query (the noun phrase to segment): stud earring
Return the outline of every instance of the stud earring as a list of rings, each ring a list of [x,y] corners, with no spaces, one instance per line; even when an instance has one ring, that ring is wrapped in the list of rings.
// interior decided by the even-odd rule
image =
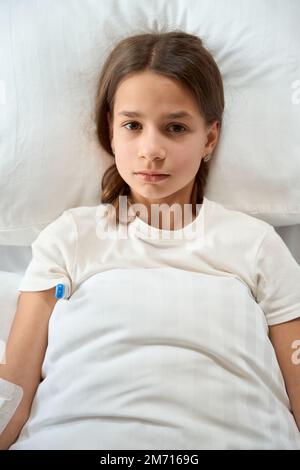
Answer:
[[[205,162],[208,162],[210,159],[210,154],[208,154],[203,158]]]

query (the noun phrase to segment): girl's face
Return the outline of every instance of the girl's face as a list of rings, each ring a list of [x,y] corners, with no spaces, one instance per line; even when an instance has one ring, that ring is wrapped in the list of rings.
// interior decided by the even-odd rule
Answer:
[[[217,121],[207,129],[204,120],[198,109],[197,103],[192,93],[179,82],[148,71],[130,74],[120,82],[115,95],[113,123],[108,112],[108,118],[110,125],[111,145],[115,155],[115,162],[120,175],[130,187],[133,201],[147,205],[164,203],[171,204],[175,203],[189,204],[195,177],[199,168],[202,158],[213,151],[218,139],[219,125]],[[167,174],[167,178],[154,182],[144,180],[135,173],[145,170]],[[186,116],[171,117],[167,115],[184,111]]]

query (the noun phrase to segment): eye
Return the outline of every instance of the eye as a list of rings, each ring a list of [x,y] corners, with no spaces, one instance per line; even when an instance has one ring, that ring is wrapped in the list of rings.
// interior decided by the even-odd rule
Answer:
[[[128,128],[126,126],[133,124],[137,124],[137,122],[136,121],[132,121],[128,123],[123,126],[123,127]],[[128,130],[132,130],[132,129],[128,129]],[[133,130],[137,130],[135,129],[133,129]]]
[[[134,124],[139,124],[139,123],[135,121],[130,121],[132,122],[128,122],[122,126],[129,130],[134,130],[134,131],[138,129],[128,129],[126,126]],[[182,131],[186,130],[186,127],[179,124],[172,124],[168,127],[170,128],[171,127],[180,128],[184,130]],[[174,132],[177,133],[181,133],[181,131],[179,132]]]
[[[178,127],[184,130],[186,130],[185,126],[183,126],[179,124],[173,124],[168,127],[177,127],[178,129]],[[181,133],[179,132],[174,132],[177,133]]]

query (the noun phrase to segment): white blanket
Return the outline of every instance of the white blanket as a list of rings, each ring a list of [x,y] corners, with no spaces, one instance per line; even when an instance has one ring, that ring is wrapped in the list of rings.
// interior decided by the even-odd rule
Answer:
[[[49,342],[43,366],[43,380],[34,399],[30,418],[24,427],[18,440],[10,449],[300,449],[300,435],[290,410],[282,376],[271,344],[268,338],[268,328],[264,314],[253,298],[247,286],[234,275],[214,276],[167,267],[144,269],[114,269],[94,275],[82,284],[69,300],[60,300],[56,305],[49,323]]]

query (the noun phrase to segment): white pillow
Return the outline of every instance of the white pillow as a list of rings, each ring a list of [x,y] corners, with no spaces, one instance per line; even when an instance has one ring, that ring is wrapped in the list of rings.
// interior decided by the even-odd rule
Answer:
[[[221,2],[181,0],[141,2],[137,0],[73,2],[56,2],[45,0],[41,9],[35,0],[20,1],[12,0],[0,4],[0,136],[0,244],[13,245],[30,245],[41,230],[68,208],[84,205],[94,205],[100,202],[101,181],[104,171],[114,160],[97,145],[92,118],[97,79],[103,62],[115,43],[126,36],[164,27],[168,30],[181,29],[200,36],[215,58],[223,75],[226,105],[223,133],[213,161],[206,196],[212,200],[261,218],[274,225],[284,225],[300,223],[300,167],[299,144],[300,112],[299,26],[300,6],[298,0],[274,3],[261,0],[246,2],[227,0]]]
[[[66,449],[273,449],[300,448],[300,435],[290,409],[282,375],[271,343],[268,338],[268,327],[265,314],[252,296],[248,287],[232,274],[217,276],[167,267],[163,268],[113,269],[93,275],[80,285],[69,300],[61,299],[56,305],[49,320],[48,347],[42,369],[43,380],[39,386],[33,402],[29,419],[11,450]],[[117,284],[118,295],[110,295]]]

